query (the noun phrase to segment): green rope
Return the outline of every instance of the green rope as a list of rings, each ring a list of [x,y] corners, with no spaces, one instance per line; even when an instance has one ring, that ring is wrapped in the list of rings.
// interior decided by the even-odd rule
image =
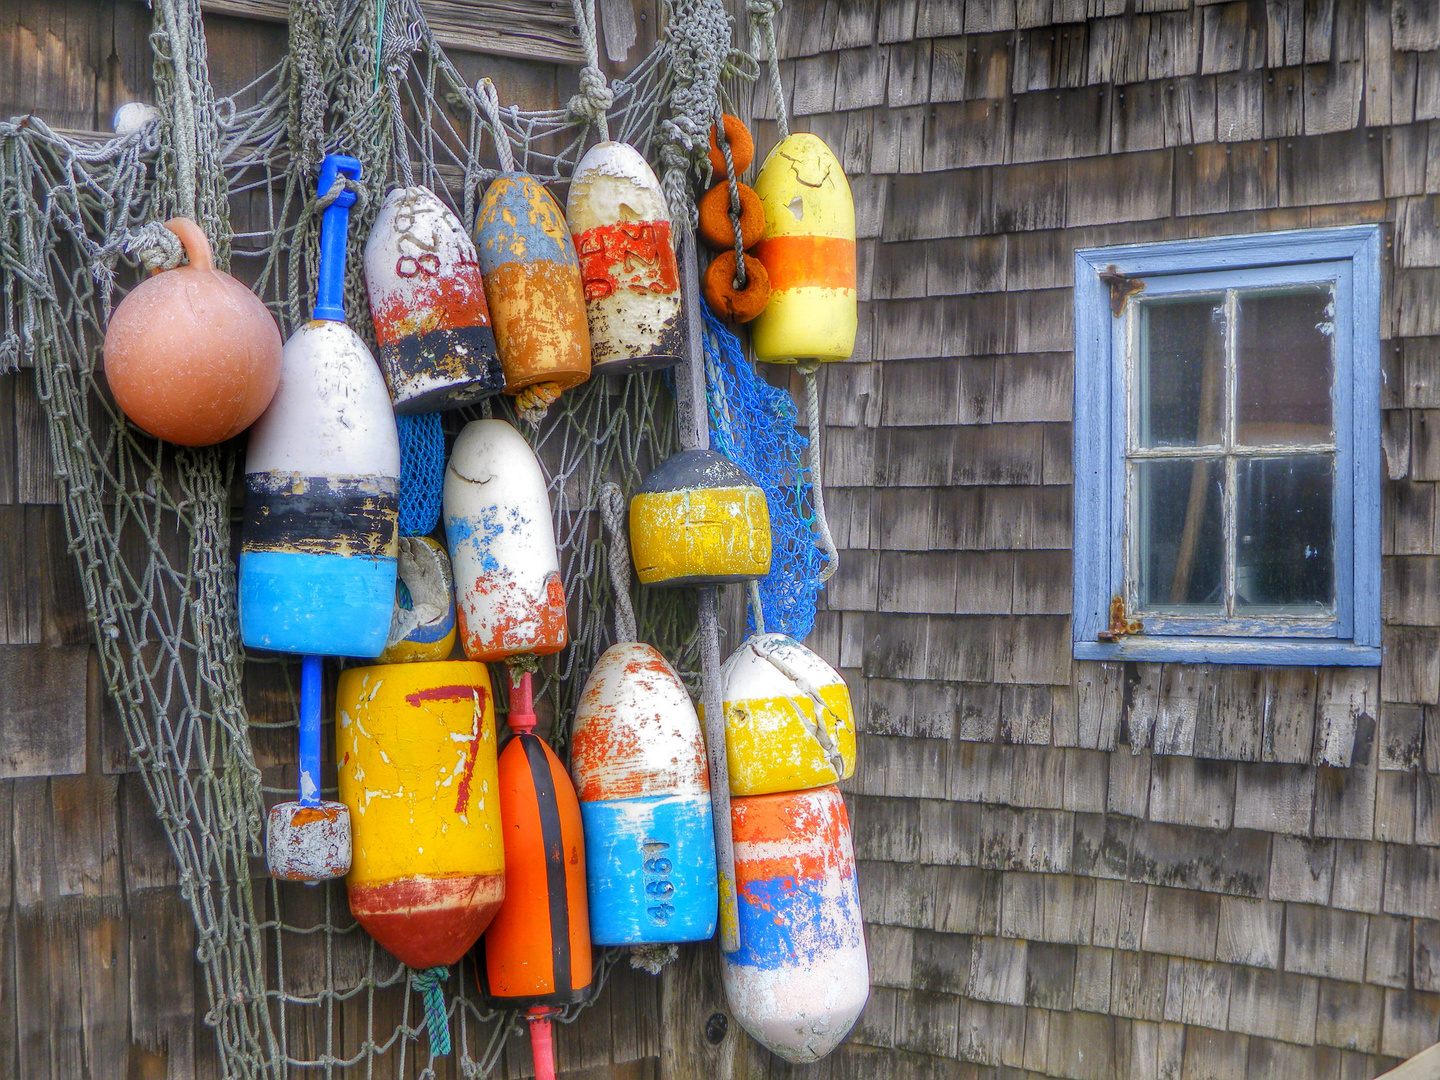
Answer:
[[[426,1020],[432,1055],[447,1056],[452,1052],[446,1002],[443,986],[449,977],[449,967],[438,966],[427,969],[410,971],[410,986],[423,996]]]

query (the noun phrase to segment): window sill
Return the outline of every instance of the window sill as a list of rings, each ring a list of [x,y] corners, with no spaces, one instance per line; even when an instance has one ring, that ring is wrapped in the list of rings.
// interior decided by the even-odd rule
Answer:
[[[1244,664],[1251,665],[1336,666],[1372,667],[1380,665],[1382,649],[1377,645],[1360,645],[1349,641],[1271,640],[1248,638],[1164,638],[1135,635],[1114,643],[1091,641],[1074,641],[1074,658],[1082,660]]]

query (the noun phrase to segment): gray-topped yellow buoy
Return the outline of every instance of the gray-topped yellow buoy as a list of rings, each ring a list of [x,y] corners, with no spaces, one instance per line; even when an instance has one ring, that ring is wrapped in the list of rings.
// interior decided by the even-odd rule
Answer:
[[[632,557],[640,583],[670,586],[731,583],[763,578],[769,571],[772,547],[768,506],[765,494],[745,472],[719,454],[709,449],[688,449],[666,460],[647,477],[630,504],[629,520]]]

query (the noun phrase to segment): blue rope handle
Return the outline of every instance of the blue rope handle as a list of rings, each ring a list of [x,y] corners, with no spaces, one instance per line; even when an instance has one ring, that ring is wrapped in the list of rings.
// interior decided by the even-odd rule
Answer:
[[[437,966],[428,969],[411,971],[410,980],[412,988],[423,995],[427,1027],[432,1054],[436,1056],[445,1056],[451,1053],[451,1043],[443,984],[448,981],[449,969],[445,966]]]

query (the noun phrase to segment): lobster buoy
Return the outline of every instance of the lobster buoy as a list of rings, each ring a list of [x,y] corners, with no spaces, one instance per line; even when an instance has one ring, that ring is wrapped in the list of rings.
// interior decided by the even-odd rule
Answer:
[[[535,722],[531,700],[531,677],[527,672],[512,684],[509,723],[514,733],[500,755],[498,792],[503,831],[506,890],[504,902],[484,936],[484,965],[478,965],[482,991],[493,1001],[509,1008],[547,1009],[580,1001],[592,978],[592,950],[588,927],[583,826],[575,790],[561,762],[546,743],[530,731]]]
[[[520,434],[504,420],[481,420],[469,422],[457,439],[446,470],[443,493],[443,516],[456,584],[459,633],[466,654],[471,660],[494,661],[521,654],[544,655],[560,651],[568,641],[568,624],[546,481],[537,458]]]
[[[381,364],[397,414],[441,411],[471,404],[504,390],[505,379],[497,350],[476,249],[457,216],[427,187],[417,185],[391,190],[382,204],[365,247],[364,268]]]
[[[705,748],[694,706],[674,669],[654,647],[637,641],[612,645],[598,660],[583,690],[572,727],[570,771],[576,785],[585,832],[591,940],[600,945],[626,945],[707,940],[715,933],[718,899],[714,835]]]
[[[754,251],[768,272],[772,293],[764,312],[754,321],[752,338],[757,359],[784,363],[798,359],[845,360],[853,353],[858,316],[856,282],[856,237],[854,207],[849,184],[837,159],[821,139],[810,133],[796,133],[781,141],[767,156],[754,185],[764,207],[766,231]]]
[[[165,222],[165,228],[180,239],[190,262],[142,280],[116,307],[107,326],[103,347],[105,378],[119,408],[138,426],[155,437],[186,446],[206,446],[225,441],[251,425],[268,407],[280,381],[282,345],[277,322],[258,297],[233,277],[214,268],[210,244],[198,224],[183,217]]]
[[[444,547],[430,537],[403,536],[399,539],[397,596],[386,647],[378,660],[383,664],[445,660],[451,655],[456,638],[456,615],[452,569]]]
[[[834,785],[804,791],[734,798],[731,803],[740,948],[723,954],[722,976],[730,1012],[756,1040],[783,1059],[801,1064],[821,1059],[841,1042],[863,1010],[869,991],[869,976],[850,827],[842,795]]]
[[[739,582],[762,578],[768,573],[771,559],[771,533],[766,495],[742,470],[714,451],[690,448],[666,460],[647,477],[630,505],[629,521],[632,557],[640,583],[672,586]]]
[[[341,800],[350,808],[353,825],[353,859],[347,882],[351,913],[374,938],[401,961],[416,969],[453,964],[473,946],[499,909],[506,890],[497,768],[494,695],[486,666],[467,660],[347,668],[337,687],[337,769]]]
[[[504,172],[490,184],[476,217],[476,243],[497,344],[504,369],[507,393],[515,394],[536,383],[551,383],[563,390],[588,380],[591,370],[591,353],[583,287],[578,258],[565,218],[552,196],[538,180],[521,172]]]
[[[344,322],[343,293],[346,230],[355,195],[347,190],[324,211],[318,293],[313,320],[295,332],[284,346],[281,382],[273,400],[251,431],[246,461],[246,496],[239,571],[239,619],[246,647],[307,654],[377,657],[385,648],[396,595],[400,458],[395,418],[382,375],[363,341]],[[359,176],[357,160],[330,154],[322,165],[318,189],[325,194],[339,175]]]
[[[836,783],[853,775],[856,753],[856,731],[850,696],[845,681],[825,660],[799,642],[783,634],[773,633],[749,636],[720,668],[730,789],[734,796],[747,796],[813,788]]]
[[[593,370],[598,373],[619,373],[673,366],[681,356],[683,340],[679,278],[667,205],[654,171],[637,151],[624,143],[611,141],[594,145],[575,166],[565,212],[581,265],[589,327]]]

